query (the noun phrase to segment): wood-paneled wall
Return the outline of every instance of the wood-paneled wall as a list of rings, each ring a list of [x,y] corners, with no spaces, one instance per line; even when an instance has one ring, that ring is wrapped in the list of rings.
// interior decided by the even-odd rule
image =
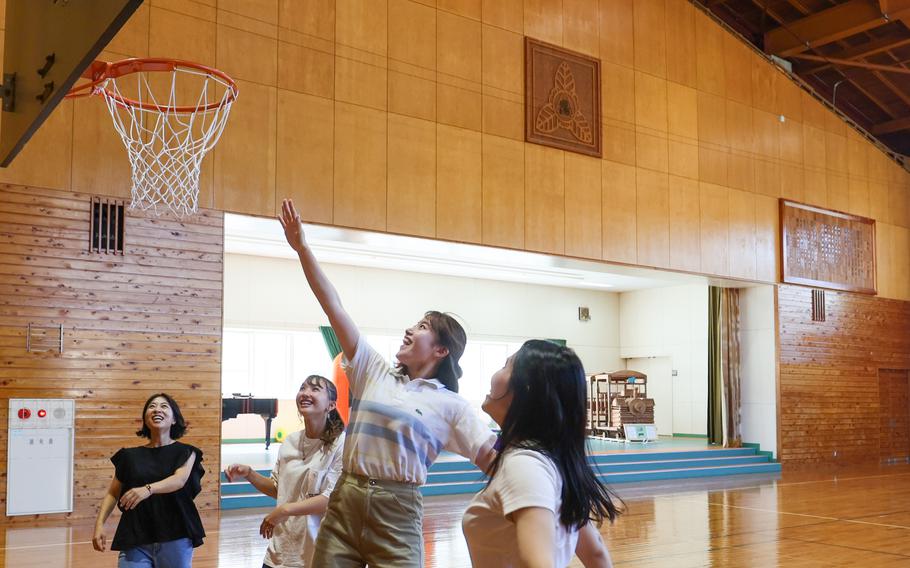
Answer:
[[[223,262],[223,213],[203,210],[189,222],[128,211],[125,226],[125,255],[88,253],[90,197],[84,194],[2,184],[0,193],[0,385],[0,463],[6,464],[8,398],[72,398],[76,400],[74,512],[68,518],[93,517],[114,471],[109,459],[117,449],[143,443],[134,433],[141,425],[142,404],[151,393],[164,391],[174,395],[190,425],[184,440],[203,449],[206,474],[197,504],[204,509],[218,507],[218,476],[220,469],[220,406]],[[41,325],[63,324],[65,337],[63,354],[26,352],[26,327],[29,322]],[[6,502],[6,474],[0,475],[0,501]],[[7,522],[34,521],[32,517],[0,517]]]
[[[875,218],[878,222],[879,290],[884,297],[910,299],[910,176],[753,51],[685,0],[148,0],[108,47],[105,57],[162,56],[190,59],[221,68],[236,78],[242,91],[223,139],[204,166],[202,203],[220,210],[273,216],[282,196],[297,198],[306,219],[317,222],[772,282],[777,281],[777,198],[782,197]],[[601,58],[603,71],[604,160],[523,143],[523,38],[524,34]],[[99,100],[64,102],[9,170],[0,171],[0,181],[125,196],[130,178],[124,152]]]
[[[778,297],[779,323],[779,413],[780,458],[783,464],[849,462],[877,463],[881,459],[906,456],[908,449],[894,447],[900,440],[886,438],[886,433],[893,425],[903,444],[907,443],[907,371],[910,367],[910,302],[875,297],[861,294],[826,291],[826,322],[811,321],[811,288],[786,285],[780,287]],[[883,393],[880,383],[889,391]]]

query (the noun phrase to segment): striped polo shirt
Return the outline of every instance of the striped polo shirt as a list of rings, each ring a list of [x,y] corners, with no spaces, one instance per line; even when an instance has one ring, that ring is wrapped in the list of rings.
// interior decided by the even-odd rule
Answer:
[[[480,449],[495,438],[490,428],[482,422],[466,400],[446,388],[437,380],[417,379],[409,380],[372,348],[361,333],[353,360],[342,359],[354,399],[344,447],[343,468],[347,472],[378,479],[423,485],[426,481],[428,469],[443,449],[453,452],[474,461]]]

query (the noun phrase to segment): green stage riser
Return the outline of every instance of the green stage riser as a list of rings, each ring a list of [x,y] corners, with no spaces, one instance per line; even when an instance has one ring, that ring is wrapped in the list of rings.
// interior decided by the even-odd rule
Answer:
[[[778,474],[781,470],[780,464],[773,462],[767,452],[760,452],[757,446],[733,449],[599,454],[591,456],[590,460],[601,479],[610,484],[751,474]],[[479,470],[466,460],[447,460],[438,462],[431,467],[426,485],[420,488],[424,496],[466,494],[476,493],[484,487],[485,481]],[[222,474],[222,509],[235,509],[274,506],[275,500],[259,493],[247,482],[228,483]],[[258,472],[267,476],[271,473],[266,469]]]

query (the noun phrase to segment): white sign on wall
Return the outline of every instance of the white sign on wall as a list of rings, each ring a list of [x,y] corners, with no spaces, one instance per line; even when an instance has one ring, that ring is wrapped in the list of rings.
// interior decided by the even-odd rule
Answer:
[[[75,402],[71,399],[9,399],[9,416],[7,504],[6,516],[71,512],[73,507],[74,416]]]

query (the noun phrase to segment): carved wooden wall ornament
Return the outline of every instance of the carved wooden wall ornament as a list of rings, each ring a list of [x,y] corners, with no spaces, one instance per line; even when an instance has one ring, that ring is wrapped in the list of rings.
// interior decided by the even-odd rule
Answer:
[[[782,282],[871,294],[876,294],[875,235],[875,220],[785,200],[780,200]]]
[[[526,115],[525,127],[526,141],[598,157],[602,157],[600,83],[600,60],[525,37],[525,67]]]

